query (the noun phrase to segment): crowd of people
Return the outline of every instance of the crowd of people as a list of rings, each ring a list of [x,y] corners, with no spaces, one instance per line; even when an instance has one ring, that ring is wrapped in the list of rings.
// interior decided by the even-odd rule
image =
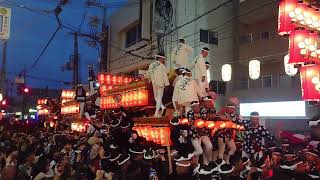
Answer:
[[[54,179],[58,180],[71,179],[117,179],[122,180],[139,179],[161,179],[165,180],[176,179],[192,179],[196,180],[217,179],[245,179],[249,180],[268,179],[300,179],[320,179],[320,160],[319,155],[320,145],[306,149],[303,145],[293,146],[288,143],[280,143],[271,138],[266,129],[259,125],[259,115],[256,111],[251,114],[250,120],[245,120],[237,115],[235,119],[246,126],[242,132],[229,129],[221,129],[210,132],[204,128],[200,129],[192,125],[200,110],[202,119],[226,120],[225,115],[194,103],[192,109],[186,116],[187,122],[181,123],[182,119],[177,115],[171,119],[171,131],[172,151],[167,152],[165,147],[147,141],[138,135],[136,131],[132,130],[133,124],[131,120],[132,115],[123,109],[109,114],[107,120],[103,122],[98,120],[91,124],[86,133],[72,132],[68,127],[53,134],[54,129],[37,127],[27,133],[18,132],[5,126],[0,127],[0,150],[1,154],[0,161],[1,179],[9,180],[14,179]],[[172,156],[173,172],[170,174],[168,153]],[[208,96],[202,103],[210,105],[211,100]],[[263,138],[270,141],[266,143]],[[235,141],[235,146],[231,145]],[[228,108],[226,111],[231,112]]]
[[[60,126],[52,127],[48,126],[44,127],[43,123],[29,125],[24,131],[15,127],[15,124],[8,125],[3,120],[0,129],[0,179],[9,180],[40,180],[44,179],[65,180],[172,180],[265,180],[299,180],[320,179],[320,143],[312,145],[305,142],[298,144],[291,144],[283,139],[275,139],[259,121],[259,112],[252,112],[249,119],[245,119],[236,111],[240,101],[235,97],[229,98],[227,104],[221,109],[217,110],[214,105],[215,94],[209,91],[209,87],[206,70],[210,67],[210,63],[204,60],[209,55],[209,49],[204,47],[192,63],[188,63],[188,57],[193,50],[181,38],[179,44],[173,52],[176,78],[171,85],[174,87],[172,101],[175,111],[170,122],[170,128],[171,150],[147,140],[139,135],[134,129],[133,117],[140,115],[122,107],[117,110],[100,110],[98,90],[94,86],[95,76],[91,67],[89,71],[90,93],[92,97],[88,103],[83,87],[80,95],[76,94],[76,99],[80,104],[80,114],[89,122],[86,132],[80,132],[72,131],[70,125],[61,117]],[[151,80],[156,104],[154,116],[160,117],[166,114],[166,108],[162,102],[165,89],[170,83],[165,65],[165,54],[158,53],[154,62],[150,64],[146,77]],[[47,108],[56,117],[60,112],[59,103],[49,101]],[[202,126],[208,122],[214,124],[218,122],[224,122],[219,127],[211,128]],[[320,129],[320,120],[318,116],[311,125]],[[226,126],[227,121],[236,126]]]

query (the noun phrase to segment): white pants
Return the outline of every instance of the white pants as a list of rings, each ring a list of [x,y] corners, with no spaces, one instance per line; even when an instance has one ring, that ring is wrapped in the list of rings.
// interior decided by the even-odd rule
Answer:
[[[191,140],[193,146],[195,150],[194,154],[196,155],[194,156],[201,156],[199,155],[203,154],[203,163],[207,165],[211,160],[212,162],[212,144],[208,136],[201,136],[200,138],[194,139]],[[201,143],[203,143],[204,147],[204,149],[202,148]]]
[[[155,116],[158,116],[159,114],[160,107],[162,109],[166,108],[165,107],[162,102],[162,99],[164,91],[164,87],[156,86],[158,85],[153,85],[153,88],[154,98],[156,102],[156,107]]]
[[[232,139],[225,139],[225,142],[223,138],[218,138],[218,157],[219,159],[223,159],[223,156],[225,151],[226,145],[230,148],[230,149],[225,159],[226,162],[229,162],[229,157],[234,154],[236,150],[236,146],[234,140]]]
[[[201,81],[201,79],[195,79],[196,82],[199,88],[200,92],[204,95],[208,95],[206,91],[206,86],[207,88],[206,81],[204,82]]]

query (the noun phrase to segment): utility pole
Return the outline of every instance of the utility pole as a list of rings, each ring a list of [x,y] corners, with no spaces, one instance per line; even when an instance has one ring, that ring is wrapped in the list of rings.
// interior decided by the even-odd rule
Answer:
[[[6,66],[7,50],[7,40],[4,40],[3,47],[2,60],[1,75],[1,81],[0,84],[1,82],[0,86],[1,85],[0,89],[1,87],[1,92],[5,97],[6,93]]]
[[[74,35],[74,53],[72,63],[73,61],[73,86],[74,88],[77,84],[78,86],[79,80],[79,58],[78,41],[78,34],[76,33],[72,34]]]
[[[108,54],[108,30],[106,20],[107,8],[105,6],[101,6],[102,10],[103,8],[102,27],[102,33],[101,48],[100,67],[100,71],[107,71],[107,66],[108,60],[107,62]]]

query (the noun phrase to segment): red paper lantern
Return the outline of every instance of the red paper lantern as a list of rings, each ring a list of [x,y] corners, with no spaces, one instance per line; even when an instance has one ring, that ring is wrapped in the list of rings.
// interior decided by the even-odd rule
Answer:
[[[302,99],[306,101],[320,101],[320,65],[308,65],[301,68],[300,69],[301,87],[302,95]]]
[[[98,77],[98,81],[100,85],[105,84],[105,75],[103,74],[99,74]]]
[[[289,40],[289,52],[290,54],[289,63],[294,64],[301,64],[305,63],[309,61],[308,55],[309,49],[309,32],[306,30],[295,30],[291,32]]]
[[[278,23],[278,31],[279,35],[283,36],[284,35],[290,34],[291,32],[295,27],[295,25],[291,22],[292,18],[295,18],[298,14],[295,13],[295,10],[297,6],[297,1],[295,0],[284,0],[279,4]]]

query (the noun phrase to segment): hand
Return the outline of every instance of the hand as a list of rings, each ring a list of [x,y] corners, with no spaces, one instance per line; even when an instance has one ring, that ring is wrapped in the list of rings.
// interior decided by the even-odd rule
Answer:
[[[105,171],[103,170],[97,170],[96,173],[96,179],[103,179]]]
[[[13,159],[12,155],[10,155],[6,158],[5,162],[6,160],[6,165],[10,165]]]
[[[200,81],[205,82],[205,76],[202,76],[202,80]]]

